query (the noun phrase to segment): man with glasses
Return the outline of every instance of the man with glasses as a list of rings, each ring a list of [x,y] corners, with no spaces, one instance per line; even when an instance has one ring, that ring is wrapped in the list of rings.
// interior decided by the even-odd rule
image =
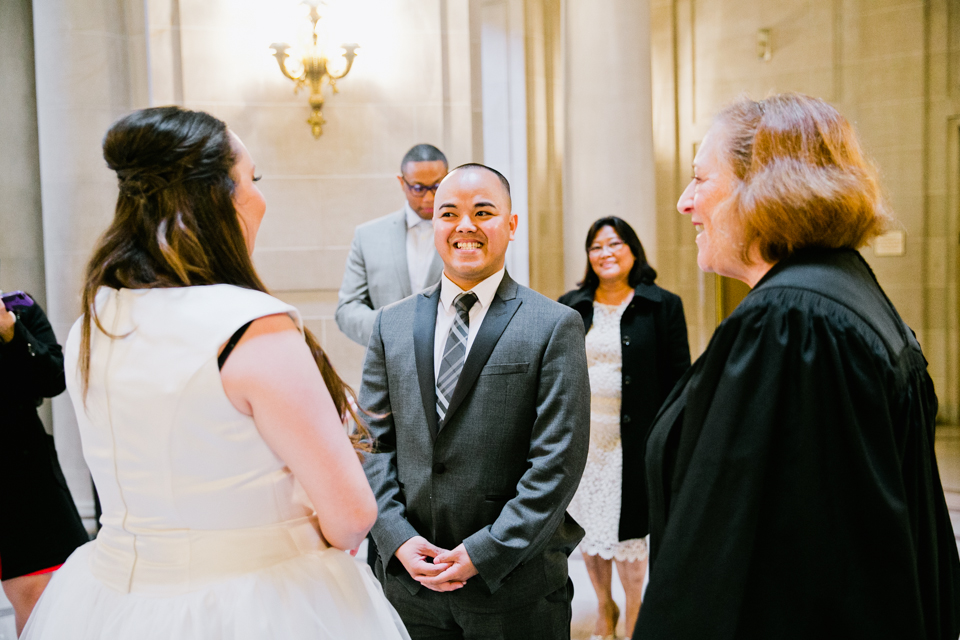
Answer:
[[[341,331],[356,343],[367,346],[377,309],[417,293],[439,281],[443,266],[434,246],[432,219],[435,193],[448,170],[447,159],[440,150],[430,144],[418,144],[410,149],[403,158],[398,181],[407,199],[403,209],[363,224],[357,227],[347,262],[335,316],[337,324]]]

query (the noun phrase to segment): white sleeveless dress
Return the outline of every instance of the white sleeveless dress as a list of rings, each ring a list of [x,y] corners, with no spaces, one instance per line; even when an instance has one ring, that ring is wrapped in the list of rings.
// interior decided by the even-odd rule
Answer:
[[[120,291],[104,288],[96,298],[101,325],[120,339],[111,340],[93,327],[88,395],[84,406],[78,370],[80,322],[73,326],[65,348],[68,388],[77,413],[84,454],[98,490],[103,514],[98,539],[79,548],[54,576],[28,622],[23,638],[30,640],[311,640],[402,639],[410,638],[367,567],[340,550],[328,548],[320,535],[315,513],[292,474],[261,438],[251,418],[238,412],[224,394],[217,362],[218,350],[240,326],[261,316],[287,312],[299,323],[297,310],[266,294],[227,285]]]

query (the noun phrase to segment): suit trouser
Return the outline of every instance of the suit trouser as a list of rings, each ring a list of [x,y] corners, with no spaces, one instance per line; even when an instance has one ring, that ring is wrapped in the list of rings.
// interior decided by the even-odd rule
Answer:
[[[388,575],[384,585],[385,595],[398,612],[413,640],[569,640],[571,633],[573,585],[569,578],[566,585],[544,597],[508,609],[501,606],[488,611],[483,611],[483,604],[460,597],[455,593],[439,593],[423,588],[413,595],[397,578]]]

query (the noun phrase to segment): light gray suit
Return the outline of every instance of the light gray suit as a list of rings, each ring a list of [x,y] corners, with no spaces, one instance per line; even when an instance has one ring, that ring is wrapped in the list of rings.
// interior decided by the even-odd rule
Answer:
[[[377,309],[412,295],[406,253],[406,228],[405,209],[395,212],[368,222],[357,227],[349,254],[341,287],[339,293],[335,319],[340,330],[352,340],[366,347],[368,343]],[[438,255],[434,255],[426,281],[428,286],[439,281],[443,266]]]
[[[377,571],[387,594],[416,639],[414,628],[423,618],[413,609],[456,602],[473,612],[499,613],[560,591],[567,585],[567,559],[584,532],[565,511],[579,483],[588,452],[590,396],[582,321],[578,313],[516,283],[505,275],[470,349],[443,423],[438,423],[435,392],[434,341],[440,285],[382,309],[375,319],[364,368],[359,404],[368,411],[371,431],[378,443],[378,452],[367,456],[363,465],[378,500],[379,516],[372,532],[380,551]],[[447,550],[463,543],[479,573],[460,590],[439,595],[419,586],[393,555],[404,542],[417,534]],[[535,633],[524,637],[557,637]]]

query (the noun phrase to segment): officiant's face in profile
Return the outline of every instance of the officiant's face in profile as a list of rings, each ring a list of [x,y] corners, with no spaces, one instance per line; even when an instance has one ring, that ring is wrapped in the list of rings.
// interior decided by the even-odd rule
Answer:
[[[513,240],[517,224],[517,216],[512,214],[510,198],[506,188],[494,172],[478,167],[457,168],[443,180],[437,192],[434,218],[435,246],[443,262],[446,276],[464,290],[468,290],[502,268],[509,242]]]

